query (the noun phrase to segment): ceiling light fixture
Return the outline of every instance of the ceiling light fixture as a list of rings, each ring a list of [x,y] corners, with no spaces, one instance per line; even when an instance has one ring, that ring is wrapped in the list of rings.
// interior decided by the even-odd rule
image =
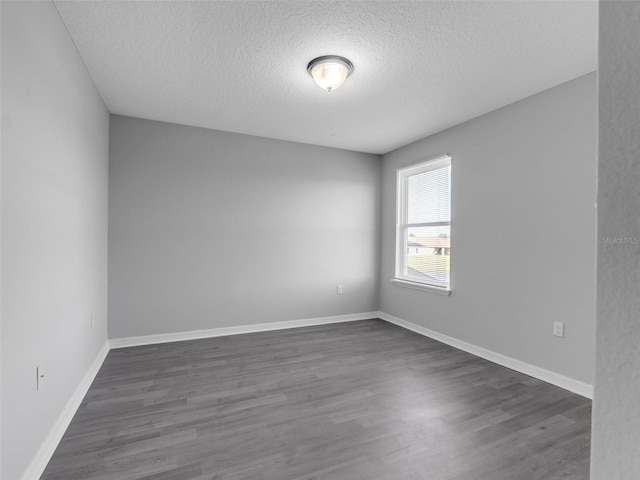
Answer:
[[[347,58],[331,55],[318,57],[308,63],[307,70],[318,86],[330,92],[340,87],[346,79],[354,70],[353,64]]]

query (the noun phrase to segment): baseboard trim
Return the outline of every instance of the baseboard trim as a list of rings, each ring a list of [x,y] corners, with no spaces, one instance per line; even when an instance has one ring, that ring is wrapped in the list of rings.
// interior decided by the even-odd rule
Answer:
[[[378,318],[459,349],[495,363],[546,382],[562,388],[590,399],[593,399],[593,385],[544,369],[498,353],[437,332],[416,324],[382,312],[378,312]]]
[[[54,453],[59,443],[77,411],[104,361],[110,349],[108,342],[105,342],[74,392],[55,422],[47,437],[40,447],[37,453],[21,477],[21,480],[38,480],[41,476]]]
[[[162,334],[157,334],[141,336],[117,338],[109,341],[110,348],[114,349],[139,346],[215,337],[250,333],[254,333],[293,328],[322,325],[378,318],[379,312],[371,312],[295,320],[228,327]]]

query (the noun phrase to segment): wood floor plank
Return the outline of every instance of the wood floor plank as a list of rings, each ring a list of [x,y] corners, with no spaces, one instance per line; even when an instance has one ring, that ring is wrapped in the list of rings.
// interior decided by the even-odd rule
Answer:
[[[395,480],[515,480],[588,479],[591,402],[582,397],[377,319],[355,322],[111,350],[44,473],[41,480],[271,480],[370,479]]]

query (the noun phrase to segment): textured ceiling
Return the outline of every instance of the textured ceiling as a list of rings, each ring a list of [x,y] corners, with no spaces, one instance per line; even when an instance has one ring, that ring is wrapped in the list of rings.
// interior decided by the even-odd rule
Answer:
[[[597,1],[218,1],[57,1],[56,5],[107,106],[112,113],[373,153],[383,153],[597,69]],[[343,55],[352,61],[356,70],[340,89],[329,94],[316,86],[305,70],[312,58],[328,54]]]

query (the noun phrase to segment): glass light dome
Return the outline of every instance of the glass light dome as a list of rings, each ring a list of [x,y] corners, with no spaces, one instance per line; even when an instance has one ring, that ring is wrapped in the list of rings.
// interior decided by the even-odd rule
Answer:
[[[340,87],[346,79],[353,71],[353,64],[345,58],[337,56],[322,56],[313,60],[308,64],[307,71],[311,75],[318,86],[330,92]]]

